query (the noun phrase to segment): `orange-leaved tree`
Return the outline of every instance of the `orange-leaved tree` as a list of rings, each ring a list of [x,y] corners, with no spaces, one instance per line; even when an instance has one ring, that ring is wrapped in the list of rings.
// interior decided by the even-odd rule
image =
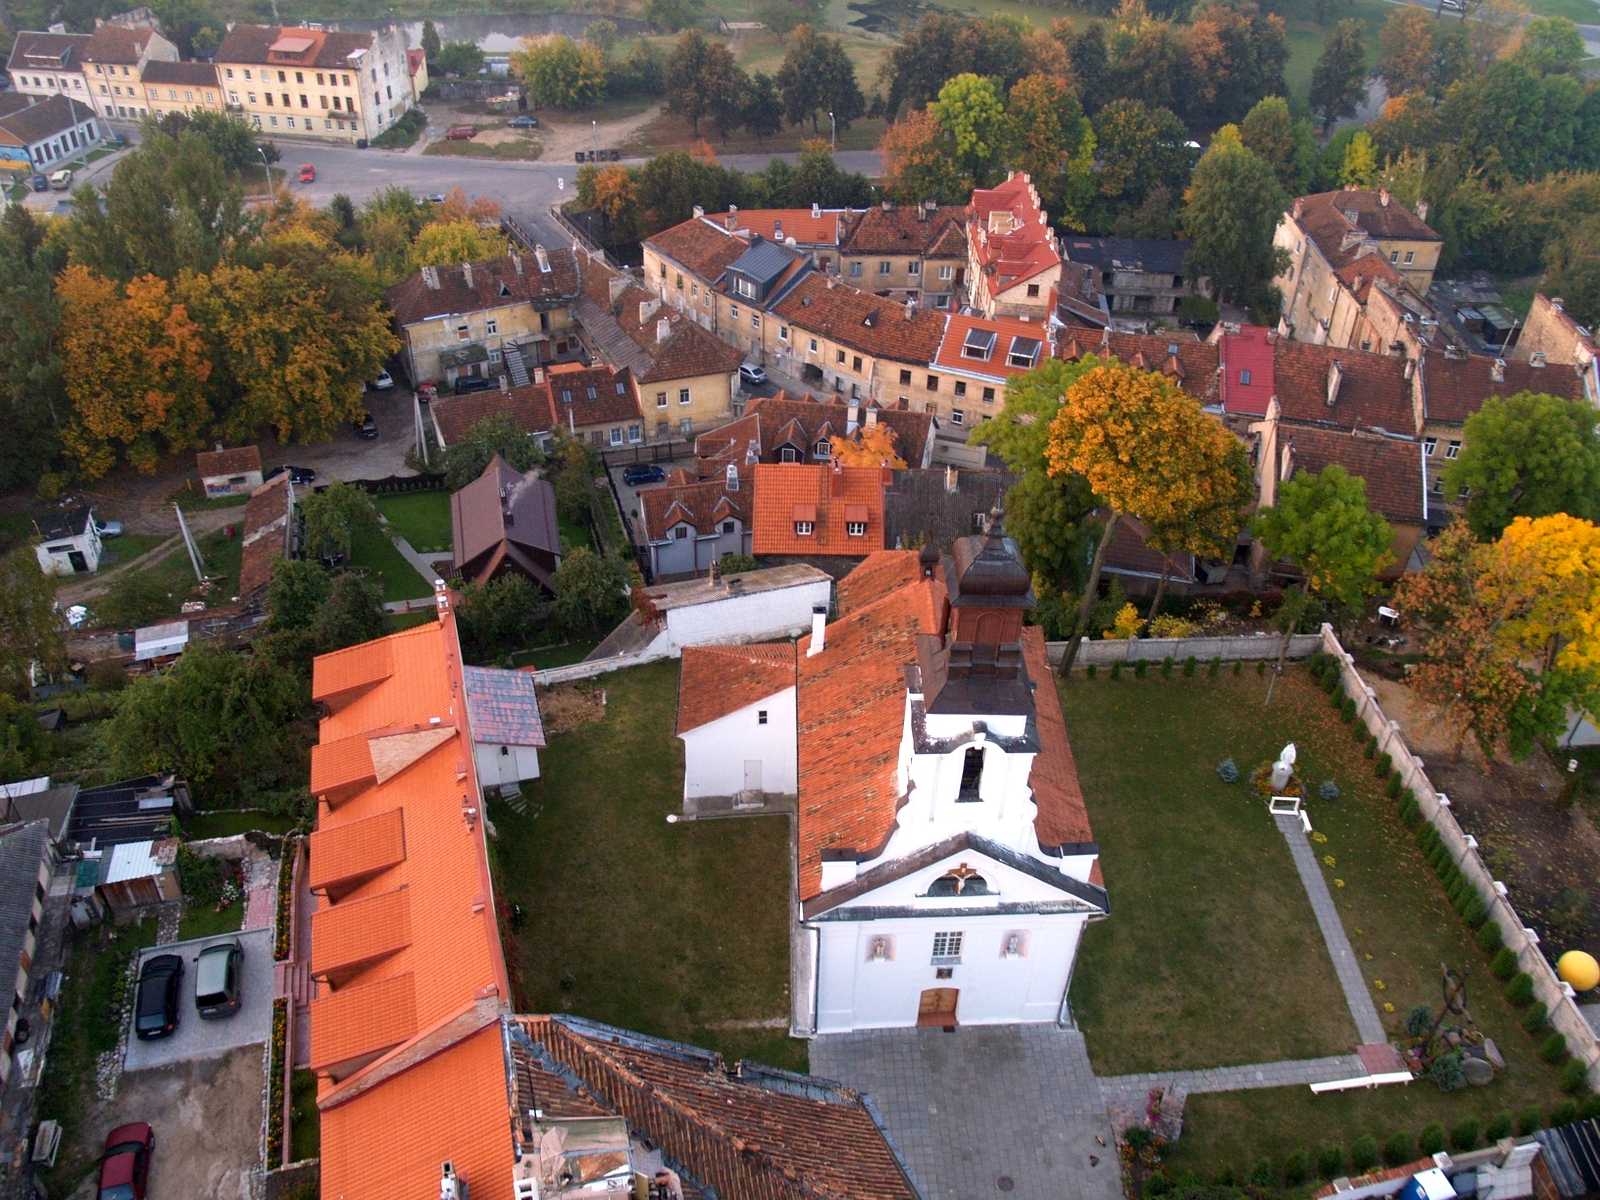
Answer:
[[[167,281],[148,275],[133,279],[124,288],[80,265],[69,265],[56,280],[61,309],[60,345],[66,388],[72,411],[62,442],[84,475],[91,479],[103,476],[121,457],[143,471],[154,471],[159,454],[200,444],[212,424],[206,389],[213,367],[200,329]]]
[[[834,436],[830,438],[832,458],[844,466],[855,467],[887,467],[902,469],[907,466],[906,461],[897,453],[895,432],[881,422],[859,429],[854,437]]]
[[[1131,515],[1175,538],[1186,529],[1206,543],[1230,542],[1241,526],[1248,499],[1248,459],[1243,445],[1165,376],[1113,362],[1087,371],[1066,389],[1060,409],[1052,420],[1045,454],[1051,476],[1081,475],[1104,513],[1102,530],[1062,664],[1063,675],[1070,670],[1095,600],[1106,552],[1122,519]]]

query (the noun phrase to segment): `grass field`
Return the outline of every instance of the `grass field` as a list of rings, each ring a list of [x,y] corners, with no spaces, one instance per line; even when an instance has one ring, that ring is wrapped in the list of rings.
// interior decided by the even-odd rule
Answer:
[[[184,831],[187,838],[197,840],[232,836],[253,831],[278,834],[287,833],[295,827],[295,818],[282,814],[221,810],[195,813],[184,821]]]
[[[378,583],[385,602],[418,598],[433,594],[431,586],[400,553],[382,530],[358,535],[354,542],[350,565],[368,571]]]
[[[463,157],[509,161],[536,161],[542,156],[543,146],[537,139],[520,137],[515,139],[488,143],[464,140],[453,141],[439,140],[431,143],[421,152],[425,155]]]
[[[449,552],[452,544],[450,495],[443,491],[398,494],[378,497],[376,506],[394,532],[403,537],[419,552]]]
[[[205,904],[196,906],[187,904],[180,922],[178,937],[180,941],[239,931],[244,915],[244,901],[240,899],[218,911],[213,905]]]
[[[512,656],[512,665],[518,667],[534,665],[541,669],[570,665],[583,660],[599,644],[594,641],[579,641],[538,647],[518,652]]]
[[[1280,682],[1271,710],[1264,708],[1265,681],[1251,670],[1218,677],[1074,680],[1063,692],[1071,734],[1103,859],[1114,916],[1087,933],[1072,992],[1097,1063],[1152,1057],[1148,1041],[1179,1048],[1237,1036],[1216,1027],[1228,1017],[1265,1032],[1247,1043],[1259,1051],[1286,1040],[1280,987],[1299,984],[1307,954],[1280,944],[1304,898],[1301,887],[1264,889],[1235,875],[1239,861],[1251,862],[1259,839],[1244,826],[1271,828],[1262,805],[1246,795],[1247,784],[1222,785],[1215,764],[1227,756],[1247,775],[1288,740],[1298,746],[1298,771],[1313,795],[1324,778],[1338,783],[1341,799],[1308,804],[1336,906],[1391,1037],[1402,1037],[1404,1016],[1413,1005],[1438,1003],[1440,962],[1468,973],[1470,1011],[1479,1029],[1497,1043],[1509,1066],[1490,1086],[1446,1095],[1424,1080],[1407,1087],[1314,1098],[1307,1088],[1192,1097],[1173,1163],[1179,1169],[1247,1171],[1259,1157],[1278,1158],[1301,1145],[1348,1144],[1360,1134],[1418,1133],[1427,1122],[1455,1123],[1559,1100],[1555,1071],[1541,1062],[1465,925],[1459,920],[1381,787],[1356,738],[1301,667]],[[1314,927],[1309,936],[1319,962],[1306,986],[1320,992],[1325,953]],[[1196,833],[1180,849],[1175,834],[1186,827]],[[1258,942],[1279,947],[1264,956]],[[1343,1017],[1342,996],[1330,1001]]]
[[[320,1150],[320,1115],[316,1105],[317,1080],[314,1072],[304,1069],[296,1069],[291,1074],[291,1162],[301,1162],[317,1157]]]
[[[788,827],[782,819],[759,818],[667,824],[666,817],[681,806],[682,752],[673,734],[678,668],[674,661],[608,674],[599,682],[606,696],[604,720],[550,736],[538,780],[522,787],[528,815],[494,801],[490,811],[499,836],[490,843],[498,894],[521,908],[523,924],[506,931],[518,1011],[565,1011],[718,1050],[730,1059],[744,1056],[792,1069],[805,1069],[805,1044],[788,1039],[783,1028],[739,1028],[738,1022],[788,1021],[787,881]]]

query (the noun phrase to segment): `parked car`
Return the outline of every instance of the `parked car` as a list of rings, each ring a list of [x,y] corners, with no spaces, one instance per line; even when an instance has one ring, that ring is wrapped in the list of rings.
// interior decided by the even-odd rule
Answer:
[[[106,1138],[100,1162],[98,1182],[98,1200],[144,1200],[147,1194],[148,1173],[154,1146],[153,1128],[147,1123],[139,1122],[122,1125],[112,1129]]]
[[[365,440],[376,440],[379,436],[378,426],[370,413],[364,413],[361,419],[353,423],[355,431],[359,437]]]
[[[152,1040],[167,1037],[177,1030],[179,1022],[179,992],[184,970],[183,958],[173,954],[160,954],[147,959],[141,971],[138,984],[135,1011],[135,1033],[141,1040]]]
[[[214,944],[203,949],[196,960],[195,995],[196,1010],[202,1018],[214,1019],[232,1016],[241,1007],[240,980],[242,969],[243,949],[239,939],[229,942]]]
[[[272,468],[265,473],[264,480],[270,480],[287,472],[292,483],[298,486],[310,484],[317,478],[317,471],[312,468],[281,465]]]
[[[123,535],[124,529],[122,522],[117,520],[101,521],[97,520],[96,525],[97,531],[103,539],[115,538]]]
[[[41,174],[35,174],[31,176],[30,184],[34,192],[43,192],[49,190],[49,181],[47,177]]]
[[[456,379],[454,386],[454,390],[457,395],[489,390],[496,386],[496,380],[469,376]]]
[[[739,368],[739,375],[742,384],[749,386],[760,386],[767,383],[768,377],[763,367],[758,364],[748,363],[742,363]]]
[[[314,164],[308,163],[302,163],[299,169],[298,176],[299,183],[312,183],[316,181],[317,173]]]
[[[129,145],[126,137],[119,133],[112,132],[107,134],[103,139],[103,144],[114,149],[119,149]]]
[[[448,128],[446,135],[446,140],[472,140],[478,131],[476,126],[470,125],[456,125]]]
[[[513,128],[537,128],[539,124],[538,120],[534,117],[530,115],[520,115],[510,120],[509,126]]]
[[[369,387],[373,390],[388,390],[394,387],[394,380],[390,373],[386,370],[381,370],[375,379],[370,382]]]
[[[427,202],[434,204],[444,204],[446,198],[443,193],[431,193],[426,198]]]
[[[52,190],[63,191],[70,189],[73,178],[73,171],[69,168],[63,168],[49,175],[49,185]]]
[[[635,464],[623,468],[623,480],[627,485],[636,487],[644,484],[659,483],[664,481],[666,477],[665,471],[660,466],[652,464]]]

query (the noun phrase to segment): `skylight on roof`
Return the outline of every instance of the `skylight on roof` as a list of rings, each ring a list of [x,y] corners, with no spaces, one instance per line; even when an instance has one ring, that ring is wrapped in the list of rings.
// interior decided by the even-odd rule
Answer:
[[[974,327],[967,332],[962,349],[962,356],[987,362],[995,346],[997,338],[995,331]]]
[[[1040,340],[1018,336],[1012,339],[1008,357],[1009,366],[1026,369],[1033,367],[1037,360],[1041,345]]]

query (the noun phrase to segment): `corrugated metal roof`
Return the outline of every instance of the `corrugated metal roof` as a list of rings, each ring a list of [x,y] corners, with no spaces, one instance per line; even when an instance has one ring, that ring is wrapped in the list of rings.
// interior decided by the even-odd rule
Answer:
[[[146,841],[122,844],[112,847],[103,882],[113,883],[159,875],[164,867],[153,855],[154,841]]]
[[[0,784],[0,796],[13,799],[47,790],[51,787],[50,776],[42,776],[30,779]]]
[[[742,273],[765,284],[772,282],[798,257],[798,252],[776,242],[762,240],[755,242],[730,265],[729,269]]]

